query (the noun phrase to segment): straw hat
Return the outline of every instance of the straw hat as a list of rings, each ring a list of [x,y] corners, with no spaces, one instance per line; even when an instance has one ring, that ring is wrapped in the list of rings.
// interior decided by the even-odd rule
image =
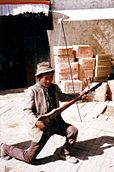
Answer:
[[[56,71],[50,66],[49,62],[42,62],[37,65],[37,70],[35,76],[37,76],[41,74],[52,72]]]

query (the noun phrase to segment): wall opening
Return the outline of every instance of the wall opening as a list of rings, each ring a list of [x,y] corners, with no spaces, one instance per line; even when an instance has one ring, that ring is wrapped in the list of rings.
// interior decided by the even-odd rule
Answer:
[[[24,14],[15,16],[0,16],[0,90],[6,89],[10,89],[24,87],[28,86],[34,83],[35,81],[34,75],[35,73],[36,64],[44,60],[49,60],[50,56],[50,52],[48,39],[47,30],[47,18],[42,15],[44,14],[37,14],[28,13]]]

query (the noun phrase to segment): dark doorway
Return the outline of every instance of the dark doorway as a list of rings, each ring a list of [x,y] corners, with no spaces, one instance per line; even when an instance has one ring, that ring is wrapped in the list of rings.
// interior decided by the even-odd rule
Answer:
[[[34,75],[35,73],[36,64],[44,60],[48,60],[50,55],[48,38],[47,33],[46,22],[45,17],[44,17],[40,14],[22,14],[24,15],[12,16],[1,16],[0,19],[0,89],[2,89],[19,88],[28,86],[34,83],[35,81]]]

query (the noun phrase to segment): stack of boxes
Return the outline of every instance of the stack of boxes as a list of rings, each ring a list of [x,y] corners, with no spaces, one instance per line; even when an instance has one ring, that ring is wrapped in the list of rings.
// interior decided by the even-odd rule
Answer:
[[[55,46],[54,49],[54,54],[55,70],[55,81],[61,88],[63,92],[65,92],[69,93],[74,92],[74,88],[75,88],[75,92],[79,92],[82,91],[82,86],[81,84],[82,82],[78,80],[78,72],[79,68],[78,70],[79,65],[78,62],[75,61],[75,58],[73,52],[73,48],[72,46],[68,46],[66,50],[66,46]]]
[[[55,81],[61,88],[63,92],[67,93],[80,92],[83,90],[85,82],[88,78],[89,81],[95,81],[91,84],[94,84],[94,82],[107,81],[110,74],[111,66],[111,55],[109,54],[95,54],[94,48],[92,46],[88,45],[75,45],[71,46],[67,46],[67,50],[65,46],[55,46],[53,50],[54,54],[55,74]],[[107,84],[103,83],[102,87],[98,88],[95,94],[94,100],[101,101],[106,101]]]
[[[94,54],[93,47],[89,45],[75,45],[73,46],[76,56],[76,58],[79,64],[79,79],[83,81],[88,78],[93,78],[94,74],[95,64],[95,58],[93,58]]]

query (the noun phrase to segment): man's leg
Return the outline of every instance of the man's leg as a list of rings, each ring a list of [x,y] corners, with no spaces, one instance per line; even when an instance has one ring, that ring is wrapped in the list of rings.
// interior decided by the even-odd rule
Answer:
[[[31,144],[28,150],[27,151],[16,147],[11,145],[4,144],[3,143],[2,148],[4,152],[4,155],[10,155],[8,156],[13,157],[19,160],[30,163],[35,156],[37,151],[39,147],[40,146],[36,143],[31,141]]]
[[[66,136],[66,140],[64,145],[59,149],[59,147],[55,152],[55,154],[59,156],[60,158],[64,160],[68,160],[69,162],[76,163],[78,162],[77,158],[74,157],[70,155],[71,151],[72,148],[76,141],[77,136],[78,134],[78,130],[77,128],[66,123],[64,123],[61,128],[61,130],[59,130],[58,134],[60,134],[64,136]]]
[[[31,141],[30,147],[26,150],[21,149],[11,145],[3,144],[2,145],[3,152],[2,150],[3,153],[4,151],[4,155],[10,155],[8,156],[13,157],[19,160],[29,163],[31,163],[36,157],[41,150],[43,148],[50,136],[50,135],[46,133],[48,132],[44,132],[39,142],[38,143]]]
[[[72,148],[72,147],[75,143],[77,138],[78,133],[78,129],[76,127],[72,126],[68,126],[66,130],[67,133],[66,137],[66,141],[64,145],[63,144],[64,150],[64,154],[66,155],[70,154],[70,152]]]

